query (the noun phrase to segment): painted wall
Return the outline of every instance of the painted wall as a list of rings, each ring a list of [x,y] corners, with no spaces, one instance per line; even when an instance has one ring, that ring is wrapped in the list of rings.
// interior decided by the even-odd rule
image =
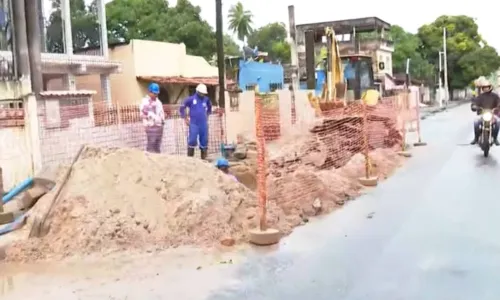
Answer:
[[[260,92],[270,92],[270,84],[277,84],[281,86],[277,89],[282,89],[284,82],[284,71],[281,65],[274,64],[262,63],[250,61],[245,61],[241,60],[239,64],[239,76],[238,83],[240,88],[244,90],[248,86],[257,84]]]
[[[171,77],[175,76],[192,77],[214,77],[218,76],[218,72],[217,68],[212,66],[202,57],[187,55],[184,44],[174,44],[161,42],[140,40],[133,40],[127,45],[122,45],[109,49],[109,55],[111,60],[121,62],[123,71],[119,74],[114,74],[110,76],[112,101],[114,104],[127,105],[138,105],[147,91],[147,83],[139,81],[136,78],[141,76],[148,77],[158,76],[159,77]],[[76,77],[77,89],[94,90],[98,92],[94,98],[94,102],[102,99],[102,93],[100,75],[89,75]],[[178,102],[188,96],[188,89],[184,89],[184,85],[172,84],[168,84],[163,86],[168,94],[172,103]]]

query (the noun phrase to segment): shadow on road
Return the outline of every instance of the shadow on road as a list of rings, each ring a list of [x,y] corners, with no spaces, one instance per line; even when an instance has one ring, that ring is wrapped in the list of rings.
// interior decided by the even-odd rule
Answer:
[[[485,166],[492,167],[496,167],[498,164],[497,160],[492,156],[484,157],[485,156],[481,153],[477,153],[475,157],[476,162],[476,166],[479,167]]]

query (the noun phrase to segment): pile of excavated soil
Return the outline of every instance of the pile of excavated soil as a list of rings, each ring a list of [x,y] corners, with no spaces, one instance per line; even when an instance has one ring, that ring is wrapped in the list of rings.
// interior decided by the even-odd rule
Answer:
[[[343,167],[326,169],[316,167],[308,160],[302,160],[298,159],[286,162],[282,159],[280,164],[275,163],[270,171],[267,182],[269,195],[269,202],[277,204],[289,216],[288,221],[295,226],[300,224],[309,217],[327,213],[360,195],[363,186],[359,182],[359,178],[365,175],[365,157],[359,153],[351,158]],[[369,153],[372,173],[378,175],[380,179],[387,178],[402,162],[403,158],[397,155],[395,149],[377,149]]]
[[[45,237],[27,239],[16,243],[7,249],[7,260],[16,261],[27,261],[43,259],[56,259],[70,256],[92,254],[98,252],[104,253],[127,249],[148,250],[187,245],[215,245],[223,240],[246,241],[248,229],[258,227],[257,202],[255,193],[222,173],[209,164],[196,159],[185,157],[150,154],[138,150],[128,149],[108,149],[88,148],[75,166],[71,176],[66,185],[48,220],[51,230]],[[268,204],[268,224],[287,234],[292,230],[281,209],[272,203]],[[49,193],[37,203],[30,214],[41,215],[47,208],[51,196]]]

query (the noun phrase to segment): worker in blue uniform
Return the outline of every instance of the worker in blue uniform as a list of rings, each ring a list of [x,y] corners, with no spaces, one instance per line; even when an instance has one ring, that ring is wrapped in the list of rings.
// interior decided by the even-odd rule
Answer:
[[[189,128],[188,139],[188,156],[193,157],[195,152],[195,148],[199,146],[201,153],[201,158],[206,160],[208,148],[208,118],[212,111],[212,107],[210,99],[207,96],[207,87],[203,84],[199,84],[196,88],[195,94],[185,99],[180,109],[180,116],[185,119],[186,124]],[[186,114],[186,108],[189,109],[189,114]]]

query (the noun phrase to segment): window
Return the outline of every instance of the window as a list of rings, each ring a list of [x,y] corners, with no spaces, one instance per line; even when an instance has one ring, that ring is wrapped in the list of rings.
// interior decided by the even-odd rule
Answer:
[[[369,61],[365,60],[360,60],[360,87],[362,91],[368,89],[372,87],[371,76],[371,71],[372,66],[370,65]]]

